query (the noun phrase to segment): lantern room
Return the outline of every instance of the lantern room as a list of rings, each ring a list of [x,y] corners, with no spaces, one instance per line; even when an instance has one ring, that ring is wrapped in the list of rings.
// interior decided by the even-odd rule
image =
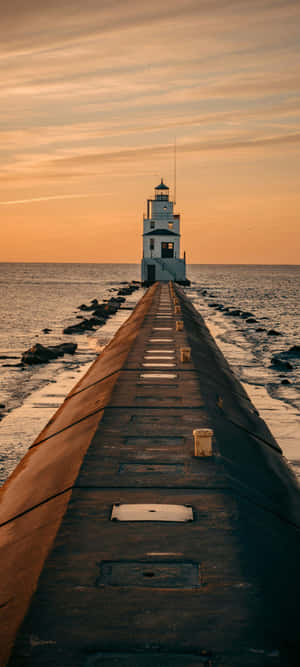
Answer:
[[[168,201],[169,199],[169,187],[164,184],[163,179],[161,179],[161,183],[157,186],[155,188],[155,200],[164,201]]]

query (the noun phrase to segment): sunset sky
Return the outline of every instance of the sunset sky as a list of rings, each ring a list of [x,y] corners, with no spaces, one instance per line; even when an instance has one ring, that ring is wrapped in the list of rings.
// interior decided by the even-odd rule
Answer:
[[[142,217],[146,201],[162,176],[173,189],[173,138],[177,141],[177,210],[182,214],[182,247],[191,263],[299,263],[300,251],[300,0],[73,0],[11,0],[1,6],[0,199],[1,230],[0,261],[139,262],[141,255]]]

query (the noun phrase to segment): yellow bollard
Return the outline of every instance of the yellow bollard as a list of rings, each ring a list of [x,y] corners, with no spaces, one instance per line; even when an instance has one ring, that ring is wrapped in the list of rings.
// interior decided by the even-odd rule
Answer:
[[[181,320],[177,320],[176,323],[176,331],[183,331],[184,325],[183,321]]]
[[[189,362],[191,361],[191,348],[189,347],[181,347],[180,350],[180,359],[182,363]]]
[[[212,456],[212,442],[213,430],[206,428],[199,429],[193,429],[194,443],[194,453],[195,457],[205,457]]]

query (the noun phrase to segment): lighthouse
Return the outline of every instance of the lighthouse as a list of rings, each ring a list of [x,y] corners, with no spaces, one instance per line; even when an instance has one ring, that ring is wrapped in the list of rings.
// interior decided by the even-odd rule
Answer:
[[[185,256],[180,258],[180,215],[174,213],[174,202],[170,201],[169,196],[169,188],[161,178],[161,182],[155,188],[154,195],[154,199],[147,199],[147,214],[143,221],[143,256],[141,264],[141,274],[142,282],[148,284],[158,281],[175,281],[182,284],[190,284],[186,277],[186,269]]]

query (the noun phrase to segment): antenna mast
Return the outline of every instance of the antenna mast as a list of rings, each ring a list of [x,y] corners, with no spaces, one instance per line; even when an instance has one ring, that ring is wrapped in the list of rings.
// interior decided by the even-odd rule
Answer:
[[[176,136],[174,139],[174,206],[176,203],[176,176],[177,178],[176,169],[177,156],[176,145]]]

